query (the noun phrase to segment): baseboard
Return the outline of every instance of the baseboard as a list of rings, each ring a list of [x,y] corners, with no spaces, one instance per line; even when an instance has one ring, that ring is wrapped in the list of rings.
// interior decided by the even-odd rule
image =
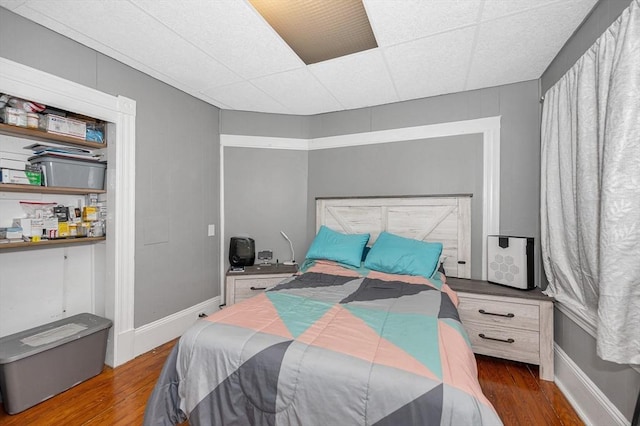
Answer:
[[[211,299],[138,328],[135,331],[134,352],[134,356],[138,356],[182,335],[186,329],[198,320],[198,315],[202,313],[209,315],[219,309],[220,301],[220,297],[215,297]]]
[[[555,382],[586,425],[610,425],[629,426],[630,422],[611,402],[604,394],[564,351],[556,344],[555,347]]]

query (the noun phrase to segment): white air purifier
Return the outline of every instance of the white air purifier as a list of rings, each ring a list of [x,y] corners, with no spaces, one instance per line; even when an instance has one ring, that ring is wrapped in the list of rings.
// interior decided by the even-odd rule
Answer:
[[[487,260],[488,282],[503,285],[524,290],[529,290],[535,287],[534,281],[533,260],[534,254],[533,250],[534,246],[534,239],[530,237],[521,237],[493,235],[488,236]]]

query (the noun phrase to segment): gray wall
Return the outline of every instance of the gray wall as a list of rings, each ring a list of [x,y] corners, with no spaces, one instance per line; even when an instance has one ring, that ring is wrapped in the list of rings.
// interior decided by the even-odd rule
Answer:
[[[539,93],[537,80],[519,83],[349,111],[317,115],[311,127],[311,137],[321,137],[473,119],[501,115],[501,127],[500,232],[509,235],[534,236],[539,243],[539,124]],[[467,136],[442,139],[433,145],[425,143],[420,153],[416,145],[405,141],[405,146],[391,144],[387,147],[380,145],[356,148],[345,148],[310,152],[308,217],[309,229],[313,229],[315,221],[314,198],[320,196],[345,195],[403,195],[437,193],[474,193],[472,207],[474,240],[472,246],[472,276],[479,278],[481,269],[480,229],[482,221],[482,144],[469,145],[471,140]],[[395,172],[386,179],[362,179],[363,169],[367,163],[373,163],[382,170],[389,168]],[[428,173],[439,177],[436,181],[420,182]],[[539,277],[539,262],[536,262],[536,277]],[[352,159],[351,168],[343,158]],[[457,165],[453,159],[459,156]],[[457,143],[464,140],[466,145]]]
[[[307,238],[310,242],[315,235],[315,197],[352,196],[418,195],[445,194],[472,194],[472,276],[481,278],[481,249],[483,166],[482,136],[478,134],[468,135],[362,146],[311,151],[309,157],[309,196],[307,208],[308,225]]]
[[[323,137],[497,116],[501,115],[501,232],[506,234],[539,237],[538,215],[539,205],[539,93],[538,80],[503,86],[354,110],[304,117],[225,111],[221,113],[221,133],[294,138]],[[298,260],[302,260],[315,233],[315,197],[324,196],[395,195],[423,195],[433,193],[474,193],[472,204],[473,213],[472,224],[475,235],[472,250],[472,275],[479,278],[481,272],[480,233],[482,218],[482,146],[479,134],[429,140],[312,151],[308,153],[308,185],[307,204],[303,209],[297,202],[294,208],[282,208],[279,213],[289,222],[299,226],[300,214],[306,215],[306,231],[302,241],[298,235],[295,242]],[[251,149],[254,171],[257,176],[268,176],[271,169],[268,160],[272,155],[269,150]],[[240,195],[229,194],[225,188],[225,217],[243,217],[237,202]],[[225,183],[230,173],[228,167],[241,167],[242,158],[230,159],[225,153]],[[281,243],[279,234],[272,231],[263,244],[275,247]],[[251,193],[254,200],[268,202],[265,195],[255,190]],[[230,229],[231,223],[226,221],[225,238],[243,227]],[[289,180],[300,179],[300,173],[293,170]],[[535,275],[539,277],[538,261]]]
[[[300,250],[305,243],[306,229],[306,211],[308,168],[307,151],[224,147],[225,174],[224,178],[225,204],[225,262],[228,262],[228,241],[231,236],[240,235],[248,235],[256,240],[256,253],[261,250],[273,250],[273,263],[277,259],[281,262],[291,260],[291,252],[289,244],[280,233],[281,229],[290,238],[297,255],[297,261],[303,261],[304,252]]]
[[[225,268],[228,267],[229,237],[242,234],[249,235],[256,240],[256,250],[273,250],[273,262],[278,259],[282,262],[291,258],[289,243],[281,236],[280,231],[284,231],[292,241],[296,255],[296,261],[302,261],[306,250],[306,211],[308,168],[308,153],[304,151],[224,147],[225,216],[224,231],[225,244],[224,249]],[[222,110],[220,116],[220,134],[234,135],[264,136],[305,139],[309,137],[309,128],[312,117]]]
[[[631,368],[626,366],[604,361],[596,356],[596,343],[594,338],[556,309],[555,314],[555,341],[590,379],[596,384],[617,408],[630,420],[633,414],[634,406],[640,390],[640,374]],[[630,0],[601,0],[574,34],[567,42],[541,77],[541,87],[543,93],[556,83],[600,36],[620,15],[630,4]]]
[[[137,101],[136,262],[135,327],[143,325],[215,296],[219,293],[218,237],[206,237],[207,224],[219,224],[218,137],[218,109],[202,102],[0,7],[0,56],[115,95],[124,95]],[[539,129],[538,80],[382,106],[309,117],[296,117],[222,111],[219,128],[221,133],[304,138],[344,134],[501,115],[501,233],[517,235],[534,235],[539,242]],[[269,225],[270,231],[259,238],[260,246],[273,248],[277,256],[284,258],[280,229],[291,223],[294,230],[289,235],[294,241],[299,259],[307,249],[314,224],[313,210],[306,212],[316,195],[337,195],[341,187],[328,188],[322,173],[335,172],[333,162],[337,152],[352,156],[361,155],[346,149],[311,152],[308,158],[308,194],[302,193],[305,157],[300,153],[288,163],[298,165],[284,174],[280,168],[274,170],[264,161],[280,153],[263,151],[253,159],[256,173],[278,171],[277,183],[294,182],[302,202],[292,193],[278,200],[293,204],[295,208],[280,210],[276,225]],[[629,367],[616,375],[608,373],[619,368],[594,359],[593,339],[557,312],[557,342],[595,382],[628,418],[632,415],[627,388],[615,385],[618,376],[630,375],[632,389],[640,387],[639,375]],[[628,4],[628,0],[603,0],[555,59],[540,80],[545,92],[616,18]],[[353,174],[342,192],[378,193],[377,188]],[[262,197],[265,184],[247,179],[244,184],[254,198],[254,207],[268,205],[268,197]],[[386,181],[385,191],[406,194],[402,179]],[[362,149],[362,156],[375,162],[375,151],[389,149],[381,146]],[[244,219],[239,216],[238,227],[226,231],[242,232]],[[227,221],[238,209],[226,210]],[[447,143],[445,138],[428,149]],[[241,161],[234,157],[227,166]],[[419,149],[408,143],[408,149]],[[240,152],[229,151],[231,157]],[[235,204],[233,197],[227,207]],[[227,193],[234,188],[225,186]]]
[[[310,128],[315,116],[301,116],[277,114],[273,114],[239,111],[221,110],[220,115],[220,133],[234,135],[266,136],[290,138],[309,138]]]
[[[131,237],[136,239],[135,298],[135,327],[141,326],[211,298],[219,294],[218,237],[207,237],[207,224],[218,224],[219,200],[219,156],[218,109],[84,46],[10,12],[0,7],[0,56],[59,76],[113,95],[122,95],[137,101],[136,135],[136,235]]]

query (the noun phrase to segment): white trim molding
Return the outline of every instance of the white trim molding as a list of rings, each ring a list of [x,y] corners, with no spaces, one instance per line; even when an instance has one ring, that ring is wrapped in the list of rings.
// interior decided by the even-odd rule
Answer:
[[[578,366],[573,361],[556,343],[555,348],[555,383],[562,392],[586,425],[608,425],[629,426],[630,422]]]
[[[109,194],[113,193],[115,197],[110,197],[109,208],[115,211],[113,236],[115,253],[113,267],[106,270],[115,272],[114,288],[114,297],[116,301],[114,308],[114,317],[120,319],[114,326],[114,333],[131,337],[134,327],[135,251],[135,220],[135,143],[121,143],[121,141],[135,140],[135,122],[136,106],[135,101],[118,95],[118,120],[116,128],[115,165],[113,187],[109,187]],[[135,357],[133,343],[127,338],[127,344],[120,345],[117,339],[115,342],[113,366],[121,365]]]
[[[221,146],[228,147],[256,148],[263,149],[275,149],[296,150],[309,151],[309,139],[274,137],[239,135],[233,135],[225,134],[221,135],[220,142]]]
[[[110,332],[105,363],[115,367],[133,358],[133,333],[135,250],[135,159],[135,127],[136,101],[119,96],[114,96],[0,57],[0,93],[6,93],[96,118],[115,124],[115,132],[109,130],[109,137],[116,136],[108,141],[107,201],[109,206],[107,219],[109,232],[106,244],[104,306],[96,306],[96,310],[104,311],[104,315],[114,322]]]
[[[392,143],[468,134],[481,134],[483,145],[483,181],[482,260],[482,279],[486,279],[487,235],[500,234],[500,116],[483,118],[410,127],[383,130],[308,139],[221,134],[220,168],[221,172],[220,183],[221,202],[220,206],[221,228],[220,232],[221,268],[221,294],[224,294],[224,239],[224,147],[237,147],[266,149],[305,150],[309,151],[387,143]]]
[[[219,215],[220,219],[219,240],[219,249],[220,261],[219,265],[220,275],[220,299],[224,304],[226,300],[226,281],[225,260],[225,220],[224,201],[225,197],[224,182],[224,146],[221,142],[220,147],[220,177],[219,175],[220,187],[219,191],[220,197],[220,211]]]
[[[595,323],[586,319],[584,316],[577,313],[572,309],[568,306],[560,302],[556,301],[555,306],[561,313],[572,321],[582,329],[594,338],[597,338],[597,331]]]
[[[220,297],[215,297],[198,304],[135,329],[135,341],[134,356],[138,356],[182,335],[186,330],[198,320],[200,314],[204,314],[209,315],[219,310]]]

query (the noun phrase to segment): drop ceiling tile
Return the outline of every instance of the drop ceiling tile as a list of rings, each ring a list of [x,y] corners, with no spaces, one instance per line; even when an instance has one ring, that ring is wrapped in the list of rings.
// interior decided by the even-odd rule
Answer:
[[[26,3],[26,0],[0,0],[0,7],[3,7],[9,10],[14,10],[16,9],[25,3]]]
[[[222,84],[227,84],[238,81],[240,77],[209,56],[201,54],[202,52],[129,2],[114,0],[86,0],[79,2],[72,0],[58,0],[55,8],[44,2],[30,1],[27,6],[31,14],[44,14],[51,20],[56,21],[60,26],[54,30],[65,34],[65,28],[73,29],[69,35],[84,44],[136,68],[149,73],[159,79],[189,92],[214,79]]]
[[[205,95],[218,100],[235,110],[280,113],[286,114],[292,112],[249,82],[244,81],[230,85],[212,88],[203,92]]]
[[[290,48],[251,6],[248,2],[237,0],[180,0],[160,2],[156,0],[131,0],[138,6],[189,41],[246,79],[272,74],[300,67],[303,63]],[[227,85],[225,81],[218,85]]]
[[[449,30],[475,24],[480,10],[481,0],[435,0],[419,1],[413,0],[409,1],[387,0],[365,0],[364,3],[379,46],[387,46],[427,36]]]
[[[339,110],[343,109],[339,102],[333,97],[325,87],[321,85],[311,72],[305,67],[264,77],[253,79],[252,83],[275,99],[277,99],[288,109],[304,115]]]
[[[354,109],[457,90],[468,53],[469,37],[464,35],[481,18],[484,24],[476,30],[477,41],[471,57],[465,89],[473,89],[537,78],[598,0],[363,0],[380,48],[312,65],[302,72],[303,63],[245,0],[55,0],[0,0],[0,4],[18,14],[184,91],[220,107],[266,112],[304,114],[327,112],[325,108]],[[454,41],[462,43],[459,47],[453,45]]]
[[[518,13],[524,12],[530,9],[534,9],[547,6],[554,3],[590,3],[589,9],[598,1],[596,0],[511,0],[507,1],[503,0],[485,0],[482,11],[481,21],[485,21],[499,18]]]
[[[327,88],[344,108],[350,109],[394,102],[399,100],[383,59],[380,49],[373,49],[367,51],[307,66],[323,86]]]
[[[219,100],[212,97],[204,93],[201,92],[197,94],[197,97],[202,100],[223,110],[225,109],[230,110],[232,110],[232,108]]]
[[[455,92],[463,90],[472,52],[475,30],[473,26],[385,48],[383,50],[389,69],[400,99],[405,100],[438,95]]]
[[[467,90],[539,78],[577,26],[580,24],[590,9],[588,3],[592,0],[567,0],[481,24],[476,47],[472,60],[471,68],[467,83]]]

